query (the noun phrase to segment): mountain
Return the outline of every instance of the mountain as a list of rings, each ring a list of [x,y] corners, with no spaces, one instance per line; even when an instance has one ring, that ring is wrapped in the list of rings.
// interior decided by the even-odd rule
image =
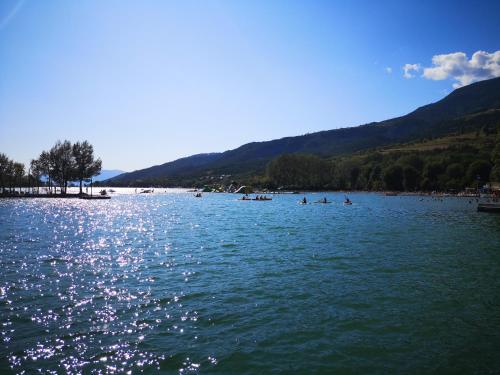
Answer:
[[[127,172],[120,170],[102,170],[100,174],[98,176],[94,177],[94,181],[102,181],[107,180],[125,173]]]
[[[208,154],[199,154],[175,160],[175,161],[127,173],[122,174],[109,180],[109,184],[134,181],[135,182],[145,182],[160,178],[167,176],[174,176],[181,175],[187,171],[197,170],[206,166],[218,160],[222,153],[212,153]]]
[[[180,159],[160,165],[120,175],[106,182],[119,185],[171,180],[185,180],[190,177],[197,178],[206,175],[230,174],[235,175],[249,175],[262,172],[269,161],[282,154],[297,153],[305,153],[323,156],[337,156],[409,141],[437,137],[486,125],[499,123],[500,117],[500,77],[475,83],[458,89],[439,101],[419,108],[407,115],[379,122],[375,122],[355,127],[337,129],[312,133],[300,136],[288,137],[270,141],[248,143],[238,148],[220,153],[200,154]]]

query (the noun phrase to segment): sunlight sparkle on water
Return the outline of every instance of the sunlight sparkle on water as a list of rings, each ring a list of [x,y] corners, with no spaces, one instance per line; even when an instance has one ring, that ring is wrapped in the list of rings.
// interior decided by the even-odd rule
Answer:
[[[150,195],[118,194],[108,201],[50,200],[41,199],[0,201],[0,349],[14,373],[44,371],[48,373],[132,373],[142,370],[189,373],[216,371],[239,374],[247,368],[259,373],[268,369],[278,372],[354,368],[385,372],[395,368],[429,372],[428,358],[440,357],[451,348],[458,350],[475,341],[478,350],[466,352],[453,360],[464,368],[473,362],[495,367],[497,355],[491,349],[500,345],[500,337],[496,336],[498,318],[496,296],[500,295],[498,251],[491,246],[499,240],[497,217],[479,215],[462,200],[420,202],[411,197],[390,199],[370,194],[353,196],[354,205],[346,207],[341,204],[299,206],[293,196],[275,196],[271,203],[239,202],[234,195],[214,194],[195,200],[190,193],[161,193]],[[343,196],[331,194],[329,200],[342,202]],[[461,330],[460,338],[452,333]]]

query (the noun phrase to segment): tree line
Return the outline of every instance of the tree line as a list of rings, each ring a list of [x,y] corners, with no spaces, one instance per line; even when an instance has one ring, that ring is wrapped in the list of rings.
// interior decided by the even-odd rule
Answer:
[[[2,194],[13,193],[17,186],[21,192],[21,187],[35,187],[38,189],[42,185],[47,186],[49,193],[54,193],[57,186],[62,194],[66,194],[68,185],[72,181],[79,181],[80,195],[82,192],[83,182],[97,175],[101,172],[102,162],[100,158],[95,158],[93,146],[88,141],[78,142],[72,144],[69,140],[64,141],[58,141],[50,150],[42,151],[38,158],[31,161],[27,171],[23,163],[16,162],[8,158],[4,153],[0,153],[0,186]]]
[[[411,191],[461,191],[468,187],[475,188],[490,181],[500,181],[500,131],[496,135],[486,134],[479,136],[472,142],[464,144],[457,144],[442,148],[414,150],[410,149],[387,151],[380,150],[330,159],[326,159],[311,155],[297,154],[281,155],[268,164],[265,174],[261,180],[261,185],[272,188],[324,190]]]
[[[0,186],[2,190],[2,193],[6,193],[8,191],[12,193],[15,187],[23,185],[23,180],[25,173],[25,168],[24,164],[15,161],[8,158],[6,154],[0,152]]]

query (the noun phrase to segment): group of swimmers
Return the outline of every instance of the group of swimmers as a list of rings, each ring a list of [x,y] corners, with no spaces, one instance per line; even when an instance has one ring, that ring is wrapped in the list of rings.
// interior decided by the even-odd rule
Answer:
[[[265,195],[255,195],[257,196],[253,199],[248,196],[248,194],[247,194],[240,199],[242,200],[270,200],[273,198],[269,198]]]
[[[330,200],[329,202],[325,196],[324,198],[314,203],[331,203]],[[345,199],[344,204],[349,205],[353,204],[352,203],[352,202],[346,195]],[[303,204],[307,204],[308,202],[306,197],[304,197],[300,203]]]
[[[272,200],[272,198],[269,198],[265,195],[256,195],[255,198],[251,198],[248,194],[246,194],[240,199],[243,200],[258,200],[256,201],[264,200],[264,201],[268,200]],[[330,200],[329,202],[325,196],[324,198],[320,200],[315,202],[316,203],[321,203],[325,204],[328,203],[332,203]],[[346,195],[345,198],[344,204],[349,205],[353,204],[352,203],[352,202]],[[307,198],[305,197],[299,202],[302,204],[308,204]],[[194,195],[196,197],[202,197],[202,194],[199,192]]]

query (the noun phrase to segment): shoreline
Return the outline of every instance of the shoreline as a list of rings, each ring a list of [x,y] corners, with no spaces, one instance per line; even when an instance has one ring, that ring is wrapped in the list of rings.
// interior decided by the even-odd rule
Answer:
[[[68,194],[64,194],[60,195],[56,194],[0,194],[0,198],[9,199],[17,199],[15,198],[28,199],[42,198],[51,199],[77,199],[96,200],[111,199],[111,196],[107,195],[104,196],[100,195],[86,195],[74,194],[70,193]]]
[[[446,197],[474,199],[475,198],[498,198],[497,196],[486,194],[465,194],[461,193],[455,194],[440,192],[401,192],[379,191],[375,191],[357,190],[353,191],[337,190],[313,190],[291,191],[273,191],[257,190],[252,194],[285,195],[323,194],[335,193],[338,194],[375,194],[390,197],[414,196],[417,197],[436,197],[441,198]],[[23,194],[16,193],[14,194],[9,193],[0,194],[0,198],[36,198],[59,199],[110,199],[112,195],[98,195],[100,194],[92,195],[75,193],[57,194],[40,193],[36,194],[27,193]],[[228,194],[242,195],[240,193],[218,192],[211,192],[209,193]],[[196,190],[187,190],[186,193],[190,193]],[[137,194],[139,193],[134,193],[130,192],[130,194]]]

